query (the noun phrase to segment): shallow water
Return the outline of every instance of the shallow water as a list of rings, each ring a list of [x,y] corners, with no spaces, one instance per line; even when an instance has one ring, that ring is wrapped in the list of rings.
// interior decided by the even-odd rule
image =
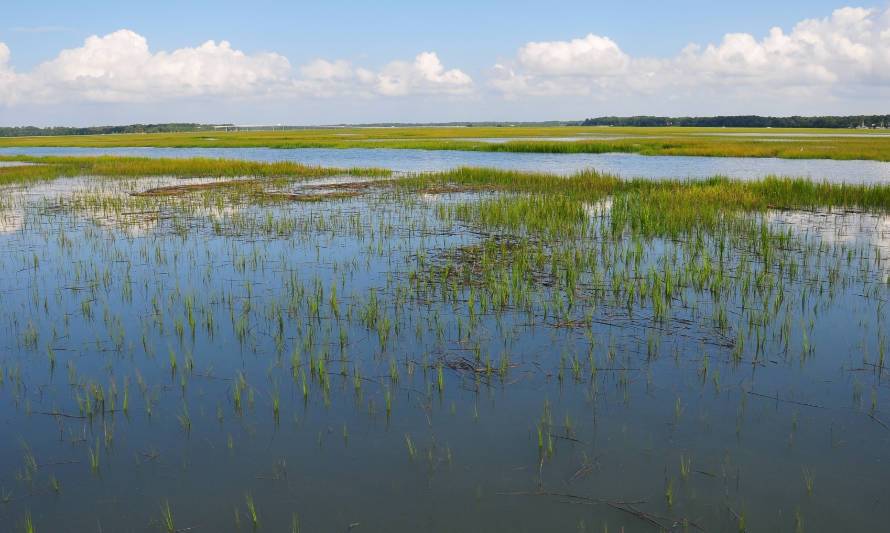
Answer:
[[[50,147],[46,148],[0,148],[0,155],[24,154],[37,156],[58,155],[98,155],[103,154],[148,157],[205,157],[271,161],[293,161],[311,165],[334,167],[382,167],[405,172],[437,171],[463,166],[486,167],[567,174],[592,169],[629,178],[639,177],[653,179],[676,178],[704,178],[721,175],[742,179],[756,179],[771,175],[801,177],[838,182],[863,183],[884,183],[890,180],[890,162],[865,161],[801,160],[770,158],[735,158],[671,156],[644,156],[633,154],[561,154],[451,151],[441,150],[351,149],[194,148],[96,148]]]
[[[652,520],[670,530],[737,531],[740,516],[751,531],[878,531],[890,520],[885,481],[890,477],[890,384],[879,360],[886,347],[890,221],[884,216],[855,213],[767,213],[761,221],[792,236],[764,257],[761,230],[731,229],[697,239],[644,237],[612,233],[613,201],[588,206],[577,238],[547,239],[520,256],[474,270],[473,254],[480,244],[504,254],[535,235],[449,215],[448,207],[496,199],[495,195],[413,194],[381,190],[338,202],[263,204],[212,193],[173,198],[134,197],[130,194],[179,181],[168,178],[105,180],[73,178],[3,189],[0,228],[0,388],[0,530],[18,531],[30,515],[39,531],[164,531],[162,510],[169,504],[177,530],[254,531],[247,501],[256,505],[259,531],[315,531],[654,531]],[[294,183],[294,191],[344,183],[344,177]],[[658,318],[653,292],[666,293],[669,311]],[[564,267],[575,260],[581,265],[576,283]],[[519,263],[536,263],[524,276]]]

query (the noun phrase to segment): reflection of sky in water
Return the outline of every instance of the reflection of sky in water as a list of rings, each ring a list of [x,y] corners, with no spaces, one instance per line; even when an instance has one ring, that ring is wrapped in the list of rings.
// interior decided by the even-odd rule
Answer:
[[[39,182],[25,185],[12,185],[1,188],[4,200],[0,213],[0,233],[10,233],[22,230],[30,208],[40,210],[65,205],[78,205],[88,199],[93,202],[104,200],[133,200],[132,193],[144,191],[153,188],[185,184],[198,184],[231,181],[233,178],[196,178],[185,180],[173,177],[158,177],[109,179],[82,177],[72,177]],[[93,208],[82,206],[78,209],[89,220],[98,226],[123,230],[130,236],[145,235],[158,226],[161,213],[137,211],[133,212],[105,209],[98,205]],[[236,205],[215,206],[199,204],[190,205],[192,216],[220,220],[241,211],[241,207]]]
[[[772,175],[809,178],[837,182],[866,183],[885,183],[890,181],[890,162],[854,160],[850,161],[798,159],[670,156],[645,156],[634,154],[562,154],[433,150],[405,150],[372,148],[332,149],[320,148],[298,149],[244,148],[54,148],[0,148],[0,155],[24,154],[37,156],[48,155],[98,155],[102,154],[145,157],[204,157],[267,161],[290,161],[311,165],[330,167],[378,167],[407,172],[437,171],[469,166],[568,174],[591,169],[628,178],[638,177],[652,179],[679,178],[704,178],[720,175],[741,179],[757,179]]]
[[[794,234],[820,239],[824,242],[831,244],[861,244],[873,246],[885,249],[890,249],[890,216],[879,214],[837,211],[833,212],[823,211],[771,211],[765,215],[769,222],[782,229],[791,229]]]
[[[13,233],[21,230],[23,226],[23,215],[21,210],[16,210],[10,209],[8,210],[0,210],[0,234]]]
[[[557,317],[525,312],[482,313],[471,338],[457,333],[467,327],[466,290],[444,299],[423,288],[400,301],[394,290],[404,286],[421,250],[432,264],[446,251],[485,238],[437,218],[435,202],[474,198],[466,193],[434,195],[426,202],[400,202],[377,196],[341,203],[271,205],[248,208],[244,218],[261,221],[268,215],[326,222],[316,230],[278,235],[216,232],[200,219],[239,219],[239,207],[191,205],[182,222],[196,224],[184,232],[146,222],[125,233],[112,223],[97,232],[88,212],[40,212],[59,200],[89,196],[129,198],[129,192],[184,182],[169,178],[115,180],[75,178],[4,189],[4,210],[31,205],[23,230],[3,235],[0,322],[14,332],[0,337],[3,369],[19,366],[23,402],[12,401],[17,385],[1,387],[0,417],[21,438],[0,439],[0,476],[28,498],[28,506],[47,531],[92,531],[99,518],[105,531],[129,531],[133,523],[157,525],[159,502],[173,501],[179,527],[231,532],[233,514],[208,511],[195,520],[189,510],[242,506],[247,490],[256,495],[265,531],[288,531],[296,500],[305,531],[339,531],[354,520],[370,531],[576,531],[578,519],[589,520],[594,507],[559,504],[539,496],[507,496],[511,490],[537,491],[540,471],[548,488],[621,499],[650,497],[644,510],[668,515],[663,499],[665,473],[672,477],[680,503],[712,530],[727,530],[727,499],[743,501],[747,518],[769,530],[788,531],[790,515],[775,513],[801,502],[802,466],[817,472],[817,497],[838,504],[805,506],[807,524],[829,524],[823,530],[877,531],[887,520],[874,510],[873,497],[885,488],[888,471],[886,431],[866,415],[870,392],[883,384],[873,372],[854,373],[875,350],[877,300],[860,297],[858,286],[839,284],[833,300],[811,287],[810,276],[824,267],[809,262],[804,276],[783,288],[793,316],[790,350],[769,334],[759,363],[750,360],[757,336],[749,336],[745,360],[734,363],[729,349],[714,346],[709,292],[681,295],[664,323],[651,322],[647,305],[628,315],[608,297],[591,312],[596,321],[580,329],[548,327]],[[81,388],[68,382],[69,361],[77,383],[130,383],[131,414],[87,422],[38,415],[55,408],[77,414]],[[495,361],[506,351],[517,366],[489,386],[446,368],[444,393],[435,392],[435,366],[408,374],[402,361],[472,356],[475,342]],[[887,232],[886,218],[871,215],[773,212],[769,221],[828,238]],[[315,381],[305,402],[291,368],[291,353],[300,353],[303,364],[329,350],[332,387],[327,400]],[[26,441],[41,463],[39,483],[53,473],[67,489],[62,494],[30,493],[12,477],[23,468],[21,442]],[[400,325],[386,351],[379,347],[375,332],[359,319],[373,287],[387,316]],[[308,314],[308,296],[317,287],[337,287],[344,315]],[[295,312],[284,314],[284,349],[275,346],[275,309],[288,309],[292,279],[308,291]],[[535,434],[547,405],[553,411],[555,453],[541,461]],[[576,355],[586,360],[588,345],[600,368],[593,378],[587,369],[581,381],[555,375]],[[643,272],[662,273],[659,258],[681,242],[644,243]],[[233,382],[243,373],[256,403],[237,416],[232,407]],[[105,426],[114,433],[113,445],[102,449],[101,475],[90,474],[86,448],[100,445]],[[724,293],[732,327],[751,328],[736,292]],[[184,298],[193,298],[197,332],[177,340],[175,321],[186,324]],[[167,353],[175,351],[181,366],[187,351],[195,358],[195,374],[171,376]],[[242,345],[233,328],[250,303],[251,340]],[[33,321],[42,343],[32,352],[21,346],[22,332]],[[801,357],[802,326],[812,318],[813,356]],[[274,423],[270,405],[273,388],[282,392],[282,421]],[[676,467],[681,457],[695,458],[689,479],[681,480]],[[592,239],[578,245],[582,252],[596,253],[610,243]],[[151,418],[143,413],[142,380],[154,404]],[[187,406],[194,423],[187,433],[176,419]],[[409,432],[419,450],[417,459],[408,458],[404,437]],[[618,249],[601,267],[625,269]],[[402,381],[388,382],[389,360],[397,361]],[[727,254],[727,279],[737,273],[736,250]],[[219,324],[212,336],[204,331],[205,309]],[[585,207],[593,214],[609,212],[607,199]],[[47,370],[49,345],[59,359],[55,375]],[[279,460],[290,466],[286,479],[273,479]],[[353,369],[365,376],[360,394],[353,391]],[[626,523],[636,532],[652,528],[631,516]],[[82,317],[82,303],[94,299],[92,320]],[[882,388],[876,415],[884,419],[887,405]],[[592,474],[567,481],[589,461]],[[384,414],[384,395],[392,393],[392,415]],[[861,386],[864,410],[850,404]],[[551,306],[546,284],[533,289]],[[340,330],[349,338],[344,352],[337,349]],[[649,338],[657,340],[657,354],[646,356]],[[798,304],[799,291],[811,291],[806,307]],[[570,423],[578,442],[562,439]],[[616,532],[623,514],[607,517]],[[32,256],[40,259],[40,268],[26,268]],[[139,498],[126,492],[138,480]],[[340,177],[305,184],[342,183]],[[825,405],[819,410],[786,401]],[[75,460],[74,466],[42,464]],[[856,262],[843,272],[857,276]],[[825,305],[811,315],[810,302]],[[781,314],[766,332],[780,328]],[[306,348],[310,330],[317,345]],[[711,367],[702,378],[705,355]],[[146,239],[118,238],[147,233]],[[124,348],[113,348],[118,333]],[[338,376],[344,356],[346,376]]]

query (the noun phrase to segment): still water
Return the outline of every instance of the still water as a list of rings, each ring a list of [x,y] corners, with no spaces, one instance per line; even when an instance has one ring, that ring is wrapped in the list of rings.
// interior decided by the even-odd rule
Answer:
[[[303,532],[784,531],[882,531],[890,519],[890,383],[886,376],[888,276],[890,272],[890,220],[867,213],[769,213],[690,235],[643,234],[603,200],[547,236],[522,226],[480,222],[500,208],[492,195],[396,192],[386,187],[336,201],[270,202],[226,188],[170,197],[133,196],[150,188],[181,183],[173,178],[106,179],[84,177],[2,188],[0,222],[0,532],[57,532]],[[139,155],[292,158],[312,164],[446,168],[453,153],[357,150],[137,150],[107,151]],[[507,164],[530,163],[524,154],[459,154]],[[338,180],[291,183],[292,193],[337,184]],[[676,162],[678,158],[617,157],[621,160]],[[89,150],[28,150],[32,153],[97,153]]]
[[[653,179],[676,178],[704,178],[720,175],[743,179],[755,179],[773,175],[855,183],[882,183],[890,181],[890,162],[855,160],[849,161],[757,158],[662,156],[644,156],[633,154],[561,154],[453,151],[439,150],[353,149],[190,148],[106,148],[42,147],[38,148],[0,148],[0,155],[24,154],[37,156],[60,155],[119,155],[145,157],[203,157],[269,161],[293,161],[311,165],[346,168],[353,167],[382,167],[404,172],[438,171],[465,166],[484,167],[569,174],[586,169],[592,169],[629,178],[639,177]]]

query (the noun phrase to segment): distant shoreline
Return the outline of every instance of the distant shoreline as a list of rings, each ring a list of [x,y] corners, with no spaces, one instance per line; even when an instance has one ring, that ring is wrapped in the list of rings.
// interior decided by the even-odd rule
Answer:
[[[56,136],[155,133],[180,133],[210,131],[273,131],[362,128],[425,128],[490,127],[499,128],[589,126],[613,127],[699,127],[776,128],[865,129],[890,129],[890,114],[884,115],[816,116],[800,116],[778,117],[751,115],[685,117],[635,116],[605,116],[573,121],[465,121],[418,123],[394,122],[308,125],[208,123],[171,123],[83,126],[0,126],[0,137]]]

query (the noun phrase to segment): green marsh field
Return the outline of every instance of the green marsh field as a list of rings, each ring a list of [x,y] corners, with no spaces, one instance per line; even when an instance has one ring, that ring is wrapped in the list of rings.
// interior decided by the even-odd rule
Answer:
[[[138,134],[0,138],[0,147],[63,147],[67,146],[105,148],[114,147],[213,148],[254,147],[285,148],[379,148],[549,153],[631,153],[650,155],[741,157],[774,157],[794,159],[856,159],[890,161],[890,133],[884,130],[726,128],[695,128],[567,127],[427,127],[325,128],[279,131],[231,131],[160,134]]]
[[[614,531],[880,531],[890,519],[890,381],[887,376],[890,266],[890,181],[816,180],[793,176],[648,179],[622,177],[590,168],[563,173],[467,167],[425,172],[392,172],[390,164],[346,166],[204,158],[38,155],[25,151],[0,155],[0,419],[0,530],[17,532],[352,531]],[[593,128],[344,128],[294,131],[0,139],[0,147],[414,148],[554,153],[599,151],[660,155],[890,160],[890,137],[859,131],[741,130]]]

